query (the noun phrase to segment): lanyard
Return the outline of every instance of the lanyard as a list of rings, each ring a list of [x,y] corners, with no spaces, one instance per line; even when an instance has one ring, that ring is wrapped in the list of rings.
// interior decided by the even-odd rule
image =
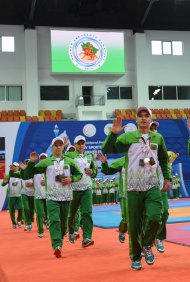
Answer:
[[[140,137],[140,143],[144,146],[142,146],[144,154],[146,151],[147,155],[150,151],[150,145],[151,137],[148,137],[146,141],[143,137]]]
[[[54,160],[54,170],[55,168],[56,175],[60,175],[63,171],[64,165],[64,161],[65,160],[61,159],[58,161],[59,160]]]

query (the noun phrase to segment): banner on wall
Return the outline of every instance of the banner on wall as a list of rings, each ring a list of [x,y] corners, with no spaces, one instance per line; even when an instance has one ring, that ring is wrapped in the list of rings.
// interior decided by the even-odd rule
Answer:
[[[112,121],[107,120],[105,121],[74,121],[52,122],[30,122],[16,123],[18,122],[0,123],[1,135],[1,140],[4,140],[4,150],[1,150],[2,162],[2,173],[4,172],[8,173],[9,165],[13,162],[23,161],[28,158],[31,152],[35,151],[40,154],[40,153],[44,152],[50,155],[51,153],[51,147],[50,145],[53,138],[58,136],[63,137],[68,137],[69,144],[73,145],[74,139],[77,135],[84,135],[86,139],[86,151],[90,153],[99,153],[103,142],[112,126]],[[189,171],[190,163],[190,157],[187,153],[187,143],[189,135],[188,129],[186,125],[186,120],[159,120],[159,131],[164,137],[166,144],[168,150],[179,154],[179,157],[175,160],[174,165],[181,164],[179,169],[180,175],[183,179],[182,197],[190,197],[190,175]],[[123,125],[127,125],[125,130],[136,130],[136,121],[123,121]],[[109,163],[122,156],[122,154],[113,154],[108,156]],[[105,177],[100,171],[97,177],[102,179]],[[97,159],[98,166],[100,167],[100,163]]]

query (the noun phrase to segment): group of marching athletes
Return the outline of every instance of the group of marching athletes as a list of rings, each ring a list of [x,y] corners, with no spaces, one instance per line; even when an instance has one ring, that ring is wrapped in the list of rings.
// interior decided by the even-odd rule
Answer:
[[[93,231],[92,210],[92,192],[93,184],[92,179],[96,177],[98,169],[93,157],[85,152],[86,138],[81,135],[75,137],[73,146],[68,147],[65,153],[65,140],[58,136],[52,140],[52,155],[48,157],[45,153],[40,155],[33,151],[26,163],[13,163],[10,167],[9,175],[4,178],[3,185],[9,183],[8,193],[10,216],[14,227],[21,227],[21,222],[24,217],[25,230],[30,232],[34,218],[34,207],[35,207],[38,230],[38,235],[41,239],[44,234],[44,222],[49,229],[54,256],[61,258],[63,238],[68,232],[69,242],[74,243],[78,237],[77,232],[80,224],[83,234],[82,247],[87,247],[93,245],[92,235]],[[101,170],[105,175],[109,175],[120,172],[118,200],[120,202],[122,219],[119,225],[119,241],[124,244],[126,235],[128,231],[131,265],[132,270],[140,270],[142,266],[141,260],[143,255],[148,266],[154,264],[154,255],[151,247],[156,243],[158,252],[164,252],[163,240],[166,239],[166,223],[169,213],[167,193],[170,189],[171,175],[171,168],[164,140],[161,134],[151,128],[152,113],[149,108],[142,106],[137,109],[137,118],[138,130],[117,135],[124,129],[120,116],[113,122],[113,126],[102,146],[102,153],[97,156],[101,162]],[[108,165],[106,153],[125,153],[123,157]],[[15,218],[15,203],[18,210],[17,222]]]
[[[88,247],[94,244],[92,237],[93,228],[92,213],[92,178],[97,176],[97,166],[91,155],[85,153],[85,146],[86,140],[84,136],[78,134],[74,141],[74,146],[67,147],[67,152],[64,152],[65,142],[60,136],[53,139],[51,144],[52,148],[52,155],[48,157],[45,153],[39,155],[35,152],[32,152],[29,159],[24,163],[20,162],[18,163],[14,162],[10,167],[9,175],[5,176],[2,185],[8,184],[8,204],[13,228],[21,227],[23,218],[25,225],[25,231],[31,231],[34,220],[34,209],[36,213],[36,219],[38,230],[38,237],[42,238],[44,235],[44,222],[50,233],[51,241],[54,253],[57,258],[61,257],[63,237],[68,233],[70,243],[74,243],[78,236],[75,233],[75,228],[79,207],[80,209],[80,223],[83,233],[82,247]],[[15,205],[18,210],[18,216],[15,220]]]
[[[101,178],[98,178],[92,179],[92,185],[93,201],[93,205],[102,205],[117,204],[119,201],[119,184],[116,178],[117,177],[112,177],[111,181],[107,178],[106,177],[103,181]],[[97,158],[99,155],[98,153]]]

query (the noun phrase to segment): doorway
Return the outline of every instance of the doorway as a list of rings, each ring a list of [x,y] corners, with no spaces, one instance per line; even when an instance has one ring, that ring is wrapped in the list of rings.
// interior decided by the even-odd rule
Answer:
[[[92,105],[92,100],[93,90],[93,86],[82,86],[82,94],[84,102],[85,107],[86,106],[88,106]]]

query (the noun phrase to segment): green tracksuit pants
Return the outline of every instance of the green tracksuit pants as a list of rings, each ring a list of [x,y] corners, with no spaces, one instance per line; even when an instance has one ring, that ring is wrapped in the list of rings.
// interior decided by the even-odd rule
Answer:
[[[96,194],[97,193],[93,192],[93,204],[96,204]]]
[[[162,204],[162,211],[161,220],[161,224],[158,231],[156,238],[160,240],[162,240],[166,239],[166,225],[169,214],[168,209],[169,211],[168,197],[167,192],[162,192],[161,190]]]
[[[173,195],[173,199],[177,199],[178,197],[178,190],[176,189],[172,189]]]
[[[66,234],[67,230],[68,214],[69,214],[70,201],[60,201],[46,200],[47,211],[48,215],[49,228],[52,246],[54,250],[57,247],[62,247],[62,244],[63,238]]]
[[[103,193],[102,196],[102,202],[103,204],[107,204],[108,202],[108,193]]]
[[[73,191],[73,199],[70,206],[70,210],[68,223],[69,227],[69,233],[72,234],[74,233],[74,228],[75,216],[78,209],[80,206],[81,218],[81,225],[83,232],[83,239],[87,238],[91,239],[92,237],[93,228],[92,211],[92,192],[91,188],[83,191]]]
[[[127,193],[128,202],[128,228],[129,238],[130,256],[131,260],[137,260],[141,259],[142,246],[152,246],[155,240],[161,221],[162,205],[161,192],[159,188],[153,188],[144,192],[140,192],[132,191]]]
[[[115,203],[115,193],[109,193],[109,203]]]
[[[81,223],[81,215],[80,208],[79,208],[76,213],[75,217],[74,228],[74,232],[77,232],[78,233]]]
[[[119,232],[124,233],[128,232],[127,231],[127,198],[125,197],[120,197],[119,202],[120,200],[120,206],[122,219],[119,225]]]
[[[96,195],[96,204],[99,205],[102,203],[102,195]]]
[[[177,198],[181,197],[180,196],[180,187],[178,187],[177,190]]]
[[[21,197],[8,197],[8,204],[9,212],[12,223],[16,225],[16,221],[19,222],[22,220],[22,204]],[[18,210],[17,221],[15,218],[15,206]]]
[[[26,225],[31,225],[34,220],[34,196],[29,196],[22,194],[22,200],[24,215],[24,220]]]
[[[44,234],[43,225],[44,219],[47,219],[46,212],[46,199],[34,199],[35,208],[36,214],[36,218],[38,230],[38,233],[42,234],[43,232]]]

